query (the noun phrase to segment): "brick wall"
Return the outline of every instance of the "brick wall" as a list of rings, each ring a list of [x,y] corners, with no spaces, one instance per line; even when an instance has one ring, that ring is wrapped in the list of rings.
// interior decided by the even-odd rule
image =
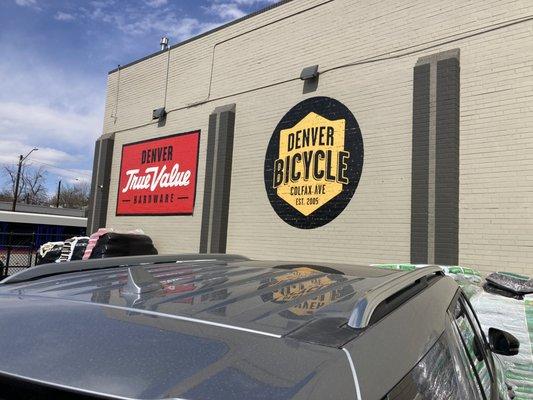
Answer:
[[[472,39],[461,47],[461,137],[460,160],[461,169],[460,190],[460,263],[474,265],[484,270],[509,270],[533,275],[533,201],[533,181],[532,176],[533,160],[533,54],[531,43],[533,36],[533,21]]]
[[[116,132],[107,224],[118,229],[141,228],[154,239],[161,252],[199,251],[208,116],[216,107],[235,102],[236,116],[227,251],[255,257],[366,263],[410,261],[411,168],[413,67],[419,57],[454,48],[461,49],[460,174],[459,262],[488,271],[502,269],[533,273],[533,267],[527,267],[533,252],[529,233],[533,233],[533,220],[528,199],[533,185],[528,173],[533,167],[533,137],[528,131],[533,125],[532,91],[533,83],[532,20],[483,34],[471,35],[485,27],[533,14],[531,1],[413,1],[399,2],[336,0],[295,0],[245,20],[110,74],[103,133]],[[274,213],[266,196],[263,179],[263,165],[267,144],[277,123],[294,104],[312,96],[330,96],[342,102],[352,111],[360,125],[365,147],[363,173],[356,193],[344,212],[328,225],[312,230],[302,230],[288,226]],[[121,144],[194,129],[202,129],[195,211],[193,216],[165,217],[115,217],[115,209]],[[297,79],[302,68],[319,63],[320,70],[376,58],[383,59],[329,71],[320,76],[317,91],[303,94],[303,82]],[[170,66],[166,109],[171,111],[163,128],[151,121],[151,110],[163,106],[167,60]],[[447,43],[469,32],[470,37]]]

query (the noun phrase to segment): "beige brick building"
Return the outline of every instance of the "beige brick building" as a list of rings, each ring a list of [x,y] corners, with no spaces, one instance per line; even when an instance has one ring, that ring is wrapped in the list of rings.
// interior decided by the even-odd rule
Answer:
[[[531,0],[414,1],[293,0],[284,2],[110,72],[102,138],[96,144],[90,230],[103,226],[119,229],[142,229],[151,236],[160,252],[226,251],[255,258],[359,263],[424,262],[470,266],[485,271],[506,270],[533,275],[533,13]],[[200,130],[192,214],[183,215],[117,215],[123,145]],[[279,188],[266,195],[271,185],[268,155],[281,159],[281,145],[269,147],[270,140],[283,134],[277,124],[289,130],[311,112],[332,121],[349,121],[345,114],[330,110],[344,106],[357,122],[364,149],[348,146],[348,138],[358,132],[336,125],[333,163],[339,163],[339,134],[346,135],[344,148],[350,161],[360,157],[363,165],[347,164],[350,184],[322,178],[312,184],[324,182],[328,190],[341,190],[341,194],[326,202],[317,197],[319,208],[307,215],[297,202],[313,202],[313,196],[299,195],[290,201],[276,199]],[[300,79],[302,69],[318,65],[318,78]],[[152,110],[165,107],[165,118],[153,119]],[[305,186],[310,182],[291,181],[286,185]],[[314,154],[328,143],[315,143]]]

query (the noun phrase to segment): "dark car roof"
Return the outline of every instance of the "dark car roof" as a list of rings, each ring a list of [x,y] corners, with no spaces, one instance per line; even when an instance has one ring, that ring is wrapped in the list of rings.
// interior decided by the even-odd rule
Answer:
[[[143,295],[135,296],[125,293],[124,288],[128,280],[128,267],[70,273],[40,279],[0,286],[0,293],[5,292],[91,302],[117,307],[133,308],[153,313],[162,313],[170,316],[191,318],[279,336],[287,334],[314,318],[335,316],[348,318],[353,308],[354,293],[366,291],[391,279],[399,273],[394,271],[365,266],[355,266],[335,264],[262,261],[223,261],[205,260],[147,265],[143,267],[162,285],[162,289]]]
[[[0,378],[11,377],[120,398],[175,398],[198,400],[239,398],[256,399],[300,399],[353,398],[356,387],[367,400],[380,399],[422,356],[443,330],[445,310],[457,286],[449,278],[443,278],[388,317],[362,330],[347,328],[347,322],[358,298],[401,279],[410,273],[385,270],[374,267],[319,263],[256,261],[231,256],[181,257],[181,261],[170,263],[168,257],[153,258],[151,263],[133,267],[123,266],[109,268],[113,261],[72,263],[64,267],[76,271],[51,276],[49,266],[37,267],[28,280],[15,277],[0,285],[0,335],[9,345],[0,350]],[[131,292],[132,271],[141,268],[159,285],[156,290]],[[116,265],[125,265],[124,259],[116,259]]]

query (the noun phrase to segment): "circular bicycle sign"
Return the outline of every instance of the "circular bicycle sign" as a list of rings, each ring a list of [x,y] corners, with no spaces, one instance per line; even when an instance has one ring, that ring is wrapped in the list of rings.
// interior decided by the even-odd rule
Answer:
[[[264,168],[264,181],[269,201],[279,217],[292,226],[303,229],[311,229],[325,225],[337,217],[345,208],[355,193],[362,171],[364,154],[363,141],[359,126],[354,116],[346,106],[337,100],[327,97],[315,97],[304,100],[292,108],[279,122],[270,140],[266,154]]]

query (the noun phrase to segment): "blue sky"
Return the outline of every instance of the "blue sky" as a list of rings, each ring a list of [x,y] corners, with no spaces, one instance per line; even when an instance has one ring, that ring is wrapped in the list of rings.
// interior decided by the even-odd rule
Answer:
[[[97,0],[93,1],[55,0],[1,0],[0,8],[0,164],[15,162],[19,154],[25,154],[34,147],[40,148],[28,160],[35,166],[43,165],[48,171],[47,180],[50,190],[55,187],[58,179],[73,181],[77,178],[88,181],[91,174],[94,140],[101,134],[107,72],[120,64],[124,64],[159,50],[160,36],[168,35],[171,45],[276,2],[276,0]]]

